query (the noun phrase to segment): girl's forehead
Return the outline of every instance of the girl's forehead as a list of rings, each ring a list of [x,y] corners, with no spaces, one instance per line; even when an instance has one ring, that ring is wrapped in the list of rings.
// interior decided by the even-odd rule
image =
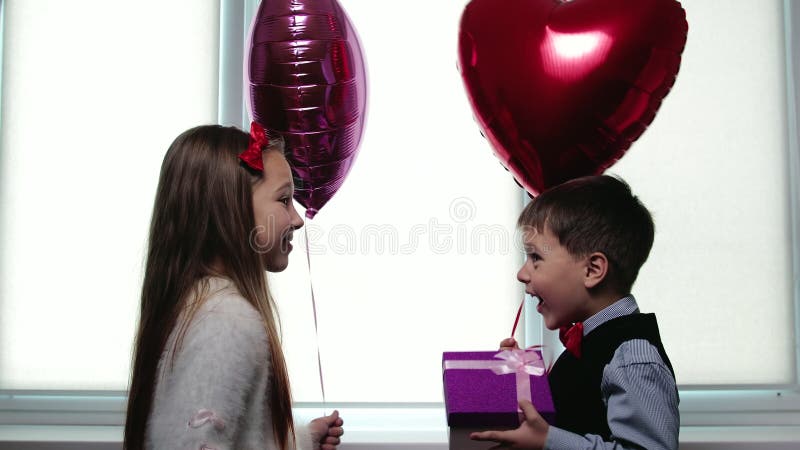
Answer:
[[[264,168],[266,183],[277,186],[281,186],[288,182],[292,183],[292,176],[290,167],[285,157],[279,151],[266,151],[263,156]]]

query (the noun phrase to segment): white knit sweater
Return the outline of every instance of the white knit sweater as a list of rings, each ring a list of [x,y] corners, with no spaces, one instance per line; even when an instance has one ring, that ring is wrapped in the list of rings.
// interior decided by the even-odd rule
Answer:
[[[258,311],[243,298],[228,279],[211,277],[209,298],[199,308],[188,328],[180,349],[175,356],[173,366],[168,369],[169,354],[177,332],[173,330],[158,366],[153,405],[146,430],[146,450],[277,450],[268,400],[269,379],[271,375],[267,336]],[[311,450],[315,448],[307,428],[296,426],[297,449]]]

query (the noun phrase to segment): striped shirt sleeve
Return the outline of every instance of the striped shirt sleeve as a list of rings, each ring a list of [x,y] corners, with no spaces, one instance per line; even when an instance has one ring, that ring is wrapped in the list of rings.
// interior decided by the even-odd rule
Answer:
[[[604,369],[601,390],[607,406],[607,419],[612,436],[610,442],[597,435],[579,435],[551,426],[544,449],[554,450],[635,449],[662,450],[678,450],[679,417],[677,388],[673,377],[654,346],[645,340],[635,339],[624,343],[618,348],[609,364]]]

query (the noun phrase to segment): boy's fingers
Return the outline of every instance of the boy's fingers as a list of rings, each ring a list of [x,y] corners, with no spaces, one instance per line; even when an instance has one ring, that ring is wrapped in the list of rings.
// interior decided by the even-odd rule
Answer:
[[[339,427],[330,427],[328,431],[327,436],[331,436],[336,437],[343,436],[344,432],[343,428]]]
[[[507,338],[500,342],[500,349],[503,350],[509,350],[518,349],[519,347],[517,341],[513,338]]]
[[[519,401],[519,405],[523,412],[526,420],[532,420],[540,417],[538,412],[530,401],[524,399]]]
[[[510,337],[501,341],[500,346],[503,347],[513,347],[518,344],[517,343],[515,339],[511,337]]]
[[[507,432],[501,431],[486,431],[482,432],[475,432],[470,434],[470,439],[475,440],[481,441],[485,441],[504,442]]]

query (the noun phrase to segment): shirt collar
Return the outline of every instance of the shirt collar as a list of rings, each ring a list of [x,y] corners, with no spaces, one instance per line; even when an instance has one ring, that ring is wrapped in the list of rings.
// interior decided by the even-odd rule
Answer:
[[[585,336],[602,324],[610,320],[627,315],[638,313],[639,309],[634,297],[632,295],[628,295],[608,306],[587,319],[583,321],[583,335]]]

